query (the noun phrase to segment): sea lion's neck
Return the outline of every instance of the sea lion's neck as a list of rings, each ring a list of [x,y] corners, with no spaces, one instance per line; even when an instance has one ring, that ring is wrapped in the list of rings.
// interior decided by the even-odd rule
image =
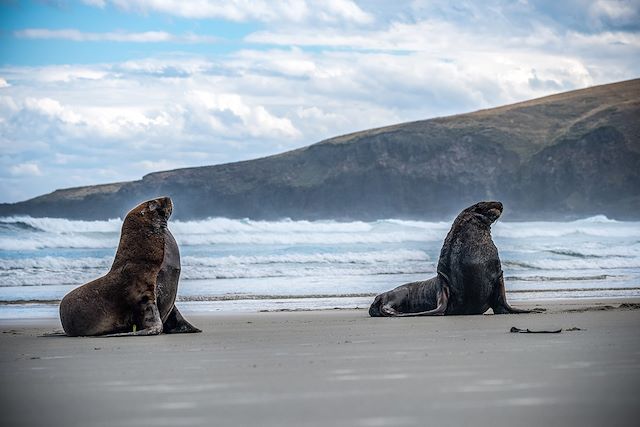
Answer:
[[[121,269],[124,265],[132,260],[136,260],[141,263],[161,264],[164,256],[164,251],[165,233],[167,229],[165,220],[165,226],[156,226],[156,224],[146,223],[140,223],[132,221],[125,221],[122,227],[120,240],[113,264],[111,269],[116,270]]]
[[[437,267],[437,271],[447,274],[449,273],[449,269],[451,254],[455,241],[461,237],[461,233],[463,229],[471,227],[477,229],[483,233],[488,233],[490,236],[491,230],[490,226],[492,222],[487,218],[485,216],[473,214],[465,214],[457,217],[445,239],[441,251]]]

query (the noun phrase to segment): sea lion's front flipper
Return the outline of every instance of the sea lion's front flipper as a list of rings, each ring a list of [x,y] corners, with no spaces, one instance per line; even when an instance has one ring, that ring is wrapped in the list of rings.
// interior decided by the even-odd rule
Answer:
[[[403,313],[399,312],[386,304],[381,306],[381,310],[386,316],[397,317],[431,316],[445,315],[448,303],[449,297],[449,287],[445,284],[440,287],[437,293],[437,307],[431,310],[420,312],[407,313]]]
[[[540,309],[530,310],[520,309],[512,307],[507,303],[504,282],[503,272],[501,272],[495,290],[494,289],[495,294],[492,301],[490,306],[495,314],[508,314],[531,313],[535,312],[544,311],[544,309]]]
[[[106,337],[140,336],[156,335],[161,334],[163,330],[163,326],[154,293],[155,290],[149,294],[154,298],[149,298],[149,296],[144,296],[142,301],[139,304],[140,310],[139,317],[134,315],[134,319],[138,317],[141,324],[141,329],[137,329],[135,322],[134,325],[134,330],[131,332],[103,335]]]
[[[198,333],[202,331],[195,327],[185,320],[175,305],[174,305],[169,315],[165,321],[163,327],[163,332],[167,334],[186,333]]]

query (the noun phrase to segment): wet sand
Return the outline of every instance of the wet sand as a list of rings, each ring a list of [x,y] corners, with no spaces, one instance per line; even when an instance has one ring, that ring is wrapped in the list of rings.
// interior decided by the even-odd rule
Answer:
[[[523,304],[518,306],[544,305],[549,311],[541,314],[423,318],[369,318],[365,310],[235,314],[188,315],[189,320],[204,330],[202,334],[125,338],[89,338],[41,337],[61,327],[58,320],[0,321],[1,426],[432,426],[569,426],[636,425],[640,416],[640,312],[635,305],[619,308],[621,302],[638,304],[639,300],[590,301]],[[525,329],[566,329],[558,334],[521,334],[508,332],[512,326]]]

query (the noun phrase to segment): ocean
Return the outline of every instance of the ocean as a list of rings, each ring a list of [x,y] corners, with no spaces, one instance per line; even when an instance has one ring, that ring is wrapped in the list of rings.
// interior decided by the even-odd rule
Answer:
[[[177,304],[184,313],[369,307],[374,295],[407,282],[434,277],[440,249],[452,221],[432,222],[388,219],[371,222],[301,221],[261,221],[213,218],[199,221],[169,221],[169,227],[181,248],[182,268]],[[537,299],[640,297],[640,222],[622,222],[597,216],[570,222],[497,222],[491,229],[501,257],[509,300],[514,302]],[[119,238],[121,220],[83,221],[52,218],[0,217],[0,319],[43,317],[57,317],[57,303],[71,289],[106,273],[111,265]]]

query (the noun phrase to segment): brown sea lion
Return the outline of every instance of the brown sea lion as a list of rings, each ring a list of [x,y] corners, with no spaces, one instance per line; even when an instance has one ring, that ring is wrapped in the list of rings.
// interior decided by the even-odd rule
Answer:
[[[502,215],[503,207],[500,202],[490,201],[478,203],[463,210],[454,221],[442,247],[437,269],[437,276],[428,280],[405,284],[377,296],[370,308],[369,313],[372,317],[387,316],[413,316],[482,314],[492,307],[494,314],[517,313],[527,313],[531,311],[513,308],[506,302],[503,274],[497,248],[492,240],[490,225]]]
[[[171,198],[163,197],[141,203],[127,214],[123,222],[119,244],[112,267],[106,275],[74,289],[65,296],[60,305],[60,316],[64,332],[70,336],[87,336],[106,335],[110,336],[149,335],[164,333],[178,333],[201,332],[182,317],[175,305],[180,268],[179,249],[166,224],[173,208]]]

